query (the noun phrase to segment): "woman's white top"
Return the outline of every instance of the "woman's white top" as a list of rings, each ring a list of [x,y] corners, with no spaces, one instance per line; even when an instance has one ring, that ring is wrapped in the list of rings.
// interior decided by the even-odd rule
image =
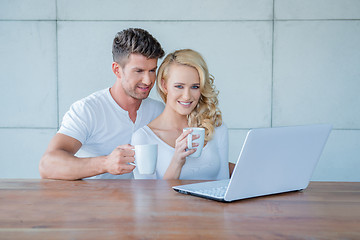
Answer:
[[[179,179],[204,180],[214,180],[227,179],[229,178],[228,145],[228,132],[227,127],[223,124],[222,126],[215,128],[215,133],[211,141],[208,142],[203,149],[201,156],[197,158],[187,157],[186,162],[183,167]],[[147,175],[139,174],[139,173],[136,167],[133,172],[135,179],[162,179],[172,159],[175,149],[159,138],[147,125],[137,130],[133,135],[131,143],[133,145],[154,144],[158,144],[158,154],[156,172],[151,175]]]

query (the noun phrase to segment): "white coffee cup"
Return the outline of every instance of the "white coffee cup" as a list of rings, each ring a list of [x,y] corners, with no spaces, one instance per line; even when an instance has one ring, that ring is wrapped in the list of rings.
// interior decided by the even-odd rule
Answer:
[[[135,145],[135,164],[131,164],[136,166],[140,174],[152,174],[155,172],[157,160],[158,150],[158,145],[156,144],[149,144],[145,145]]]
[[[188,149],[192,149],[196,148],[196,152],[192,153],[194,154],[189,155],[189,157],[200,157],[204,144],[205,130],[204,128],[190,127],[188,128],[184,128],[183,131],[184,132],[191,129],[193,130],[187,137],[187,147]],[[201,136],[199,138],[194,140],[192,139],[192,135],[197,135]],[[200,144],[196,147],[192,147],[193,143],[197,143]]]

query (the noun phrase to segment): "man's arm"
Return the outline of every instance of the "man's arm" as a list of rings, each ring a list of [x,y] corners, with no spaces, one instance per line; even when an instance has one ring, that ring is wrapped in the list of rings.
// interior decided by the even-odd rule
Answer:
[[[48,147],[40,161],[39,170],[42,178],[69,180],[75,180],[93,176],[108,172],[117,175],[131,172],[135,167],[126,163],[130,162],[134,162],[134,152],[131,145],[124,145],[117,147],[109,156],[103,156],[87,158],[78,158],[73,155],[79,150],[82,145],[78,140],[63,134],[57,133],[50,142]]]

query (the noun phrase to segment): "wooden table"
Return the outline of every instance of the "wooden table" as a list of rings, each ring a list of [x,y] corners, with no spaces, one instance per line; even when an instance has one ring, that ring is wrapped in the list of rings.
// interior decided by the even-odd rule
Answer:
[[[175,185],[190,183],[197,181],[131,180],[95,180],[73,181],[39,180],[4,180],[0,181],[0,239],[143,239],[332,239],[360,239],[360,183],[312,182],[307,190],[238,201],[230,203],[223,203],[181,194],[174,191],[171,187]]]

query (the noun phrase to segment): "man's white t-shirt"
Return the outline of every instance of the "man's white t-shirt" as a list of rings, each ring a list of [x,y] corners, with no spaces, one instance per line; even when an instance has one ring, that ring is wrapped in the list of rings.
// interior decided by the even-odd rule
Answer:
[[[127,111],[123,110],[115,101],[110,94],[110,89],[107,88],[94,93],[89,96],[78,101],[71,105],[70,110],[65,114],[60,128],[58,132],[74,138],[81,142],[82,146],[76,155],[79,157],[92,157],[108,155],[119,145],[130,144],[132,135],[136,130],[146,125],[158,116],[163,111],[164,106],[161,102],[148,98],[143,100],[138,110],[135,123],[133,123],[129,116]],[[97,178],[132,178],[134,174],[114,175],[106,173],[94,177]]]
[[[184,165],[182,168],[179,179],[204,180],[220,180],[229,178],[228,146],[228,129],[224,124],[219,127],[215,128],[215,132],[213,137],[206,145],[203,149],[200,157],[197,158],[187,157]],[[148,126],[144,126],[133,134],[131,143],[134,145],[149,144],[158,144],[158,155],[156,168],[156,172],[151,175],[140,174],[136,167],[133,172],[135,179],[162,179],[171,161],[175,151],[173,147],[169,145],[157,136]]]

